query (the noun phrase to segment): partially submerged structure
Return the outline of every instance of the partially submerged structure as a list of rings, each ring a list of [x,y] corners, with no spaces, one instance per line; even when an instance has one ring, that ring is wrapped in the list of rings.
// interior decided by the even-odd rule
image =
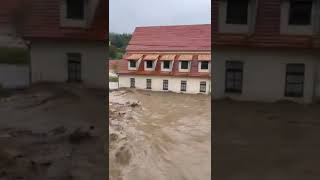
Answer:
[[[320,56],[319,52],[320,44],[320,0],[314,0],[215,0],[213,3],[213,47],[215,54],[213,64],[214,77],[213,82],[214,89],[213,94],[213,98],[223,98],[227,97],[239,100],[270,101],[285,100],[291,100],[299,102],[308,103],[320,97]]]
[[[190,93],[202,93],[209,94],[211,91],[211,24],[203,25],[191,25],[169,26],[137,27],[134,32],[132,38],[128,44],[124,58],[119,65],[118,73],[119,75],[119,86],[158,91],[166,91]]]

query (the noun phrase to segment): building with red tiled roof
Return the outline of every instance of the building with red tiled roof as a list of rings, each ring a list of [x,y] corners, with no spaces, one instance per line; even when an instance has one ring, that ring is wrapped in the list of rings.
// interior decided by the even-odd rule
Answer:
[[[212,43],[215,54],[215,58],[213,64],[214,79],[213,84],[215,88],[213,95],[214,98],[233,98],[239,100],[246,100],[265,101],[290,100],[307,103],[312,101],[320,97],[320,57],[319,53],[320,43],[320,0],[214,0],[212,4],[213,12],[213,30]]]
[[[167,26],[137,27],[134,32],[132,37],[127,47],[123,60],[118,64],[119,84],[120,87],[133,87],[141,89],[149,89],[157,91],[167,91],[193,93],[205,93],[207,94],[211,92],[211,24],[205,24],[203,25],[189,25]]]
[[[2,32],[2,35],[20,37],[25,43],[30,50],[31,66],[30,64],[32,82],[51,81],[63,82],[67,81],[78,82],[82,82],[89,85],[103,87],[105,86],[105,66],[107,31],[107,0],[92,0],[88,1],[84,0],[12,0],[2,2],[0,9],[0,28],[7,30]]]

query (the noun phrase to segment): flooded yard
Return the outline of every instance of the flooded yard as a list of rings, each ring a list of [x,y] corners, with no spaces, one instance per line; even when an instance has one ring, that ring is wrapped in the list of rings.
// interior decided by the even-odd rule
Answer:
[[[211,179],[211,127],[210,96],[202,95],[194,95],[158,92],[121,89],[109,93],[109,121],[110,139],[109,154],[110,180],[182,180],[207,180]]]
[[[93,90],[67,84],[45,84],[41,85],[35,85],[27,89],[15,92],[9,97],[0,97],[0,180],[7,180],[17,179],[24,180],[54,180],[52,179],[67,180],[75,179],[79,180],[100,179],[105,179],[106,175],[105,170],[106,165],[105,156],[106,123],[102,120],[105,119],[105,94],[104,90]]]
[[[300,180],[304,179],[309,180],[315,180],[320,179],[320,174],[319,170],[320,162],[320,158],[319,154],[320,150],[320,104],[305,105],[286,102],[269,103],[241,102],[223,100],[213,102],[213,127],[215,138],[213,139],[215,147],[213,151],[214,172],[216,179],[233,180]]]

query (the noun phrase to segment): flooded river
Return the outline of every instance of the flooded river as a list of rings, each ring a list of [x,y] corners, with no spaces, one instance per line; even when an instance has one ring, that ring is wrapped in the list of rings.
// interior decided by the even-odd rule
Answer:
[[[110,108],[109,122],[110,138],[109,154],[110,180],[177,180],[207,180],[211,179],[211,134],[210,97],[205,95],[193,95],[142,91],[118,90],[110,93],[110,98],[109,102]]]

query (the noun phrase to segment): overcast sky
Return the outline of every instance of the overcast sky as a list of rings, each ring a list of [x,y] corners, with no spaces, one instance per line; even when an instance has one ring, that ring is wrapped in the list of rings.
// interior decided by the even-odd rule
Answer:
[[[140,26],[147,26],[170,25],[195,24],[211,24],[211,0],[109,0],[109,32],[126,33],[132,33],[135,27]]]

